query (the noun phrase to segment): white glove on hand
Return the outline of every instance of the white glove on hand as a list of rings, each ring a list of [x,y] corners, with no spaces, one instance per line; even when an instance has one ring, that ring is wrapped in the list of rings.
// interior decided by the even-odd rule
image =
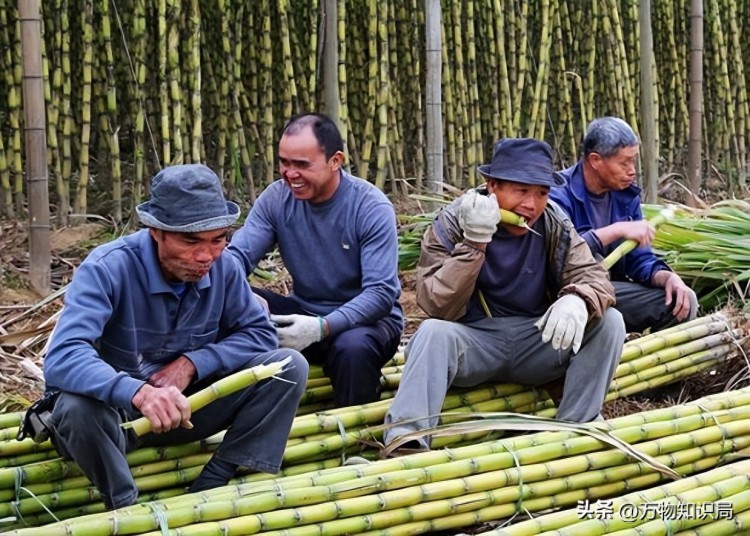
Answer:
[[[458,218],[459,224],[463,231],[465,238],[476,243],[486,243],[490,242],[500,220],[499,206],[494,193],[488,196],[480,195],[475,190],[471,190],[462,196],[458,209]]]
[[[554,302],[548,309],[543,316],[535,325],[538,329],[542,330],[542,339],[545,343],[550,341],[554,349],[565,350],[572,346],[573,354],[577,353],[580,348],[588,317],[587,305],[583,299],[573,294],[566,294]]]
[[[317,342],[323,339],[324,335],[324,325],[322,317],[294,314],[290,315],[270,315],[270,318],[276,327],[280,347],[288,348],[300,351]]]

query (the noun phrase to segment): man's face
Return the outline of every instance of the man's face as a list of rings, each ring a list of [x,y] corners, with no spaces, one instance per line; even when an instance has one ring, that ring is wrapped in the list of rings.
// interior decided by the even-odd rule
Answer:
[[[335,153],[330,159],[326,159],[325,155],[313,133],[309,126],[295,134],[282,136],[279,145],[279,173],[291,190],[296,199],[309,201],[313,203],[320,203],[332,197],[340,181],[339,171],[343,160],[343,154],[339,152]]]
[[[523,184],[510,181],[503,181],[489,180],[487,184],[489,193],[495,193],[500,208],[513,212],[523,217],[530,227],[538,220],[546,207],[548,199],[549,186]],[[519,226],[502,224],[510,234],[518,236],[525,234],[528,230]]]
[[[588,157],[591,167],[595,170],[599,180],[597,185],[601,191],[623,190],[632,184],[636,178],[636,166],[639,150],[638,146],[622,148],[614,155],[607,157],[603,157],[597,153],[591,153]]]
[[[150,233],[157,245],[158,255],[163,274],[168,281],[196,282],[206,275],[214,262],[221,254],[227,243],[228,228],[196,233],[177,233],[151,228]]]

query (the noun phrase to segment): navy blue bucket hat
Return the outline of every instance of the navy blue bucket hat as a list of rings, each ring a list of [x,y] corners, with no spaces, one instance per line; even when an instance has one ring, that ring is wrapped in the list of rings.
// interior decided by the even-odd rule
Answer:
[[[546,142],[530,138],[505,138],[495,142],[491,164],[480,165],[477,170],[487,179],[503,180],[527,184],[554,187],[565,185],[565,179],[553,169],[552,150]]]
[[[240,209],[236,203],[225,200],[220,181],[216,174],[206,166],[201,164],[187,164],[167,167],[158,173],[152,180],[151,199],[137,206],[136,211],[140,220],[145,226],[173,232],[195,233],[228,227],[239,219]]]

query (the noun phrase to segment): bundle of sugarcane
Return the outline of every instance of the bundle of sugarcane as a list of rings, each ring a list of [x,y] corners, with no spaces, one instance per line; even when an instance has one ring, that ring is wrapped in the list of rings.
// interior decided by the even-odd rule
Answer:
[[[573,505],[580,501],[601,498],[714,468],[726,455],[750,447],[750,388],[704,398],[688,404],[630,415],[595,425],[578,425],[512,415],[487,416],[479,423],[461,423],[461,432],[476,426],[546,431],[461,447],[278,478],[160,500],[105,513],[89,515],[33,529],[21,529],[10,533],[20,535],[90,534],[159,534],[170,528],[181,534],[335,534],[385,531],[389,534],[407,534],[469,526],[481,521],[506,518],[521,513]],[[456,434],[456,430],[450,426],[436,428],[435,433]]]
[[[624,495],[609,500],[593,503],[588,500],[581,501],[575,510],[566,510],[545,515],[486,533],[499,536],[559,535],[577,535],[624,534],[629,531],[651,536],[673,534],[737,535],[750,524],[750,461],[743,460],[654,488]]]
[[[750,272],[747,268],[750,257],[750,242],[746,231],[750,225],[750,203],[742,200],[722,201],[703,209],[695,209],[679,206],[668,221],[658,227],[652,244],[654,249],[698,294],[701,306],[706,310],[725,305],[732,297],[743,301],[747,294]],[[643,205],[644,213],[647,217],[660,211],[663,207],[655,205]]]
[[[677,379],[685,377],[689,374],[680,373],[679,377],[660,374],[679,371],[682,367],[704,365],[700,369],[708,368],[715,359],[721,359],[722,344],[729,342],[732,338],[732,326],[737,320],[724,313],[703,316],[678,326],[625,342],[620,364],[615,375],[615,391],[621,396],[644,390],[642,385],[623,393],[618,392],[647,378],[652,378],[656,381],[651,387],[671,383]],[[320,367],[312,366],[308,388],[302,399],[298,415],[318,412],[330,405],[333,393],[329,379],[325,377]],[[392,398],[398,386],[404,363],[404,354],[398,354],[382,368],[383,375],[381,382],[383,389],[382,398]],[[640,360],[627,366],[622,365],[636,359]],[[668,366],[665,365],[672,361],[676,362]],[[685,346],[690,340],[694,343]],[[649,359],[640,359],[648,355]],[[611,393],[610,399],[616,397]],[[658,368],[663,364],[666,368]]]
[[[18,417],[5,418],[6,428],[0,431],[0,511],[0,517],[19,515],[31,524],[51,521],[50,515],[40,512],[51,507],[58,519],[103,509],[97,490],[92,488],[75,464],[59,459],[49,443],[38,445],[28,440],[20,442],[14,440]],[[731,328],[733,319],[717,314],[631,341],[626,344],[608,399],[644,390],[682,378],[708,367],[714,367],[734,351],[741,332]],[[298,416],[294,421],[284,458],[284,474],[293,474],[340,465],[349,454],[362,450],[362,440],[379,440],[382,430],[376,426],[382,423],[390,402],[386,399],[371,404]],[[140,449],[129,454],[128,459],[143,499],[183,493],[187,484],[195,478],[221,439],[221,433],[207,441],[159,449]],[[496,384],[469,390],[449,392],[442,410],[456,414],[507,411],[554,415],[554,407],[545,393],[513,384]],[[488,432],[480,431],[471,434],[437,438],[432,442],[435,448],[485,438]],[[237,480],[249,482],[272,478],[265,474],[252,474]],[[364,450],[364,456],[377,456],[376,451]]]

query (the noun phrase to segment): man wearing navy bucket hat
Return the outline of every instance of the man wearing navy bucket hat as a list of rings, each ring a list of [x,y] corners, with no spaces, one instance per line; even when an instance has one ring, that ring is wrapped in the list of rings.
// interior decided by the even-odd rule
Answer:
[[[229,227],[237,220],[240,210],[236,204],[225,200],[218,177],[206,166],[194,164],[168,167],[153,177],[151,199],[136,208],[140,221],[148,228],[95,248],[78,269],[66,294],[65,307],[53,335],[44,368],[47,391],[58,393],[49,423],[54,443],[60,454],[75,461],[100,492],[106,506],[111,509],[134,504],[138,494],[125,454],[136,447],[176,444],[196,441],[226,430],[224,439],[192,485],[191,492],[226,485],[239,466],[270,473],[278,472],[292,421],[306,384],[308,366],[302,355],[291,349],[278,350],[275,331],[236,263],[224,252]],[[243,369],[282,360],[290,355],[292,361],[279,376],[286,381],[272,378],[222,398],[191,415],[186,396],[221,378]],[[121,422],[141,416],[148,418],[155,433],[138,437],[120,427]]]
[[[417,275],[417,302],[431,318],[423,322],[408,344],[406,367],[395,399],[386,417],[385,444],[391,444],[401,435],[435,426],[449,386],[468,387],[485,382],[509,382],[538,386],[564,378],[564,393],[557,409],[557,419],[584,422],[597,419],[621,353],[625,332],[621,315],[611,307],[615,297],[605,269],[598,264],[563,212],[548,200],[549,189],[564,184],[554,171],[550,146],[539,140],[508,138],[496,142],[491,163],[478,167],[487,185],[468,192],[442,210],[423,237]],[[525,218],[528,228],[500,222],[499,207]],[[426,448],[428,439],[411,440],[406,446]]]

